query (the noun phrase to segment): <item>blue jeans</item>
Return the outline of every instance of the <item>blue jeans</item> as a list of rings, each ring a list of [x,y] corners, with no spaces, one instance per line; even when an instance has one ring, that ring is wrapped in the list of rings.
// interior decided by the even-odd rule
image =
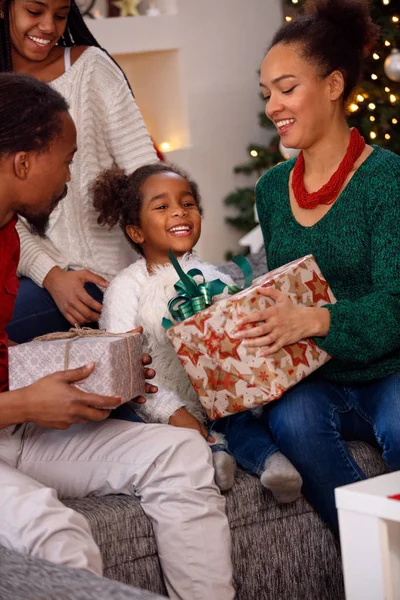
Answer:
[[[111,418],[128,421],[133,422],[144,422],[135,412],[133,404],[128,402],[123,404],[117,408],[112,411],[109,418]]]
[[[305,380],[286,392],[280,400],[272,403],[264,410],[262,419],[269,424],[273,435],[281,451],[287,456],[302,475],[304,495],[338,536],[338,522],[334,496],[334,488],[365,479],[365,475],[353,458],[345,442],[353,440],[361,440],[381,449],[385,460],[391,471],[400,470],[400,373],[396,373],[380,380],[364,384],[347,386],[319,380]]]
[[[20,284],[17,296],[12,319],[6,329],[9,339],[17,343],[25,343],[36,337],[50,333],[69,330],[71,326],[59,310],[52,297],[47,290],[37,285],[30,279],[23,276],[20,280]],[[86,291],[97,301],[101,303],[103,299],[103,294],[95,284],[89,282],[85,284]]]
[[[266,459],[278,449],[271,435],[266,419],[260,420],[250,411],[243,412],[228,416],[213,422],[212,429],[225,435],[229,450],[241,467],[251,474],[260,475],[262,471]]]

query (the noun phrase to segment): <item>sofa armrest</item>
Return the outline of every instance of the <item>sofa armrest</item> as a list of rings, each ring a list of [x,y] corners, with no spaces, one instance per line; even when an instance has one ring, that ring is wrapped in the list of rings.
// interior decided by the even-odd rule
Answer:
[[[5,600],[32,600],[32,598],[40,598],[44,600],[92,600],[152,600],[162,600],[160,596],[103,578],[97,576],[90,573],[69,568],[50,563],[46,561],[24,556],[0,546],[0,599]]]

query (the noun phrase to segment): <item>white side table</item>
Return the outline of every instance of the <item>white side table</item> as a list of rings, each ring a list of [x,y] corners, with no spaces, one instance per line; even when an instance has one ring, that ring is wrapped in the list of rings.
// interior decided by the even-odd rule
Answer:
[[[400,600],[400,501],[387,497],[400,493],[400,471],[399,471],[335,489],[335,495],[338,512],[346,596],[346,600]]]

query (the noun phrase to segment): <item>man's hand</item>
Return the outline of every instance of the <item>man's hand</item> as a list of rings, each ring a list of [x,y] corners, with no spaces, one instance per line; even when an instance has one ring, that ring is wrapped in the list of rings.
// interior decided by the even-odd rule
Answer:
[[[208,435],[208,430],[192,415],[184,408],[182,407],[175,412],[169,419],[169,424],[178,427],[193,429],[197,430],[208,442],[213,443],[215,442],[215,439]]]
[[[156,374],[155,370],[151,368],[145,368],[152,363],[152,359],[150,355],[146,354],[142,354],[142,363],[144,367],[144,375],[145,379],[153,379]],[[156,393],[158,390],[157,386],[152,385],[146,382],[146,387],[145,389],[146,393]],[[125,333],[134,333],[143,334],[143,327],[139,326],[134,329]],[[142,404],[146,402],[146,398],[139,396],[132,400],[138,403],[138,404]]]
[[[20,393],[24,422],[33,422],[42,427],[58,429],[67,429],[71,424],[105,420],[109,416],[111,408],[116,408],[124,402],[123,398],[103,396],[87,393],[72,384],[88,377],[93,371],[95,367],[94,362],[82,367],[55,373],[40,379],[32,385],[10,393],[15,394]]]
[[[46,276],[43,282],[43,287],[50,293],[58,308],[63,315],[71,325],[83,325],[87,323],[98,321],[102,309],[102,305],[91,297],[86,291],[84,286],[87,282],[91,282],[105,288],[108,286],[108,282],[101,277],[88,270],[69,271],[65,271],[58,267],[53,267]]]

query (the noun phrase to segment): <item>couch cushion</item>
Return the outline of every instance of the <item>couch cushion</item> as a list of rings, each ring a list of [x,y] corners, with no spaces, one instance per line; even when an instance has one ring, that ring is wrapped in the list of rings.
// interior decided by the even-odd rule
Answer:
[[[53,564],[43,560],[25,556],[0,546],[0,600],[111,600],[162,600],[159,596],[155,596],[144,591],[106,580],[90,573]]]

